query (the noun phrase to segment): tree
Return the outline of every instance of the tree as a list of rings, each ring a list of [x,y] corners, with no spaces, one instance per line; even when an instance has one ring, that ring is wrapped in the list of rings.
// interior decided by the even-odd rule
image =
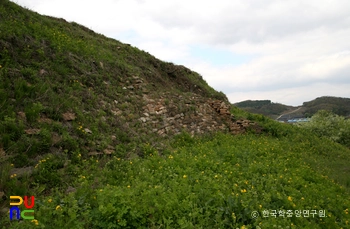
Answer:
[[[337,115],[329,111],[321,110],[314,114],[309,122],[305,123],[299,124],[302,128],[308,129],[317,135],[321,137],[326,137],[330,139],[335,142],[342,144],[350,148],[350,119],[346,119],[342,116]]]

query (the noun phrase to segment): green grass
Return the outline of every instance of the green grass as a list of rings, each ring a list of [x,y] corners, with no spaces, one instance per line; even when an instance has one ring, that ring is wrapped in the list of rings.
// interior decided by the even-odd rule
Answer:
[[[325,138],[320,138],[307,130],[278,123],[262,115],[254,115],[233,107],[232,112],[236,118],[247,118],[260,124],[264,130],[259,136],[252,130],[245,135],[233,136],[221,133],[192,137],[186,132],[176,136],[160,137],[143,126],[139,119],[144,111],[143,90],[124,90],[136,76],[145,81],[144,89],[151,98],[163,98],[166,105],[178,105],[177,112],[189,115],[197,113],[196,102],[190,99],[196,94],[204,102],[210,98],[226,100],[225,95],[212,89],[199,75],[181,66],[163,62],[148,54],[133,47],[105,37],[75,23],[67,23],[61,19],[41,16],[7,1],[1,1],[0,7],[0,191],[3,196],[0,200],[0,228],[153,228],[274,228],[349,228],[350,186],[349,149]],[[11,195],[35,196],[35,220],[10,221],[8,216],[9,200]],[[264,210],[326,210],[327,217],[262,217]],[[14,174],[15,169],[34,168],[30,175]],[[75,113],[75,120],[64,121],[64,113]],[[257,211],[261,215],[256,220],[251,217],[252,211]],[[112,151],[112,155],[100,156],[106,149]],[[114,114],[112,108],[122,112],[118,117]],[[186,106],[185,101],[191,101],[191,106]],[[163,116],[156,121],[163,122]],[[68,194],[66,190],[76,190]]]
[[[145,145],[145,157],[127,160],[120,158],[105,159],[98,161],[94,159],[86,160],[77,155],[75,163],[80,166],[75,172],[76,192],[69,195],[58,192],[48,196],[37,195],[35,215],[40,227],[101,228],[242,228],[272,228],[278,226],[282,228],[348,228],[350,219],[348,209],[350,205],[349,192],[304,160],[327,144],[323,143],[317,146],[314,152],[304,152],[306,142],[291,141],[287,138],[276,138],[271,136],[261,137],[249,135],[234,136],[223,134],[199,138],[192,138],[184,133],[172,142],[173,150],[166,151],[161,155],[149,145]],[[280,217],[263,217],[264,210],[279,210],[286,211],[307,210],[326,211],[326,217],[315,216],[311,217]],[[57,170],[51,158],[40,163],[36,170],[35,176],[40,177],[43,172],[47,171],[44,177],[51,181],[56,179],[49,177],[50,170]],[[11,228],[31,228],[34,224],[29,221],[19,224],[7,221]],[[256,220],[251,217],[252,211],[257,211],[260,215]],[[340,147],[332,152],[339,155],[344,148]]]

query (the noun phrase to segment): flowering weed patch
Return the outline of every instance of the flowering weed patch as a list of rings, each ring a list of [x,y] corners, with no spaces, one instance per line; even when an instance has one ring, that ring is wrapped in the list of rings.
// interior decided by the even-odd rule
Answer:
[[[82,217],[84,225],[94,228],[218,228],[272,228],[278,226],[285,228],[348,228],[350,219],[348,212],[350,201],[347,191],[327,177],[320,174],[303,161],[302,152],[297,152],[298,146],[287,143],[287,139],[278,139],[271,137],[257,137],[253,135],[235,136],[221,134],[211,139],[194,140],[190,146],[182,147],[181,138],[174,144],[175,148],[166,155],[155,153],[145,158],[136,158],[131,160],[116,158],[107,162],[101,171],[94,168],[95,180],[100,178],[100,186],[94,189],[90,188],[93,183],[91,179],[79,179],[81,186],[75,195],[55,197],[38,203],[39,207],[36,214],[42,216],[35,218],[43,225],[47,224],[71,226],[78,225],[69,220],[73,210],[77,220]],[[68,200],[77,202],[76,208],[70,210]],[[52,214],[60,213],[60,217],[52,218]],[[85,212],[79,211],[79,206],[84,206]]]

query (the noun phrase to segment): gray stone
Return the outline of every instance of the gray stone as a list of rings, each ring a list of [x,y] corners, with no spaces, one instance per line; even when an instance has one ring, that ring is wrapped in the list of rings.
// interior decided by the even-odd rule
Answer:
[[[73,193],[71,192],[76,192],[76,188],[74,188],[70,186],[69,186],[66,191],[66,194]]]

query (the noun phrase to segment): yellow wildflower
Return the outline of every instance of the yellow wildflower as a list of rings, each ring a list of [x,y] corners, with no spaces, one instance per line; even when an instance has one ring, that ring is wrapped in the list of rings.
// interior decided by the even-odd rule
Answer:
[[[59,204],[57,207],[56,205],[56,210],[62,209],[61,208],[61,206]]]
[[[32,222],[36,225],[40,224],[37,222],[39,221],[35,219],[30,222]]]
[[[52,199],[48,199],[48,202],[51,203],[52,201]]]
[[[130,188],[130,185],[128,185],[127,188]]]
[[[246,193],[247,192],[246,189],[241,190],[242,193]]]
[[[183,178],[187,178],[187,175],[183,175]]]
[[[290,196],[288,196],[288,200],[291,201],[292,201],[292,197]]]

